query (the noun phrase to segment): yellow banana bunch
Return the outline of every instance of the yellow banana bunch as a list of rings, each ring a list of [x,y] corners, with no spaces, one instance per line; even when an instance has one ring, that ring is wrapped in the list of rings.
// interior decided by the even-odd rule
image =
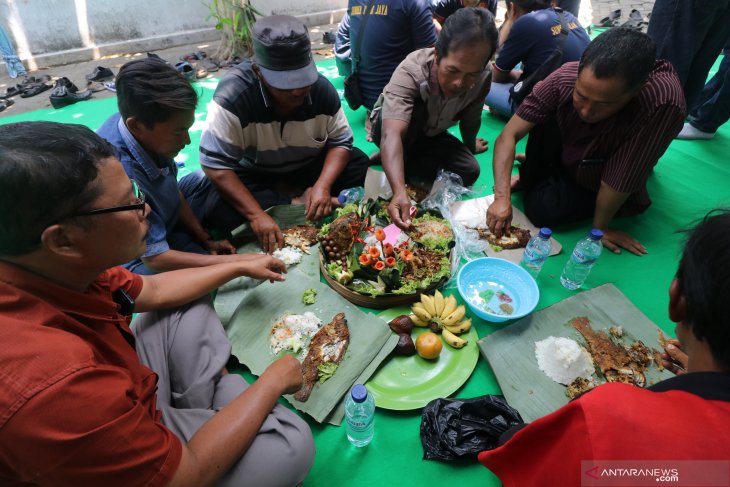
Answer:
[[[437,290],[431,295],[421,294],[420,301],[412,304],[410,318],[415,326],[426,327],[431,327],[432,331],[441,332],[443,340],[453,348],[462,348],[467,345],[468,340],[456,336],[468,332],[472,326],[472,322],[470,318],[465,319],[466,309],[464,305],[459,305],[454,295],[445,296]]]

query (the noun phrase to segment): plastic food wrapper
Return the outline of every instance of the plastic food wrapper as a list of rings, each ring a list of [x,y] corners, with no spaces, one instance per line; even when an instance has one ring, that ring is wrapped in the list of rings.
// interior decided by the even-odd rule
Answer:
[[[479,452],[495,448],[498,444],[500,436],[510,428],[523,424],[522,418],[517,410],[508,405],[503,396],[493,395],[487,395],[471,399],[434,399],[423,410],[420,430],[421,440],[424,451],[424,459],[451,460],[459,458],[475,458]]]
[[[466,197],[472,198],[481,190],[477,188],[471,189],[464,187],[461,177],[454,173],[441,170],[438,174],[429,194],[421,203],[425,209],[437,209],[451,224],[456,243],[452,260],[451,278],[444,287],[445,289],[456,288],[456,275],[462,258],[469,260],[483,256],[483,247],[466,231],[462,225],[456,225],[450,210],[451,204]]]

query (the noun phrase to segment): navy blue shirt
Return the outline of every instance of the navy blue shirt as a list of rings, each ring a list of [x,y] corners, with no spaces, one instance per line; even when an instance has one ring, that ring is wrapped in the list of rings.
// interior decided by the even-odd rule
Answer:
[[[128,176],[136,181],[152,210],[148,217],[149,225],[149,232],[146,240],[147,248],[143,256],[147,257],[164,253],[170,249],[167,240],[167,235],[177,223],[180,209],[180,193],[177,183],[177,167],[173,159],[158,156],[154,157],[145,151],[129,131],[121,118],[121,114],[115,113],[96,132],[116,148],[117,154]],[[123,265],[132,272],[143,263],[139,258]]]
[[[528,76],[540,66],[552,53],[556,48],[560,38],[560,19],[557,13],[551,8],[537,10],[521,16],[514,23],[507,39],[499,52],[495,65],[500,71],[509,72],[521,62],[523,66],[522,78]],[[570,12],[564,12],[565,21],[570,29],[563,48],[563,63],[579,60],[590,39],[575,17]]]
[[[371,109],[396,68],[407,55],[417,49],[433,46],[437,40],[429,0],[376,0],[373,4],[360,46],[360,60],[356,70],[365,106]],[[336,51],[338,58],[354,59],[355,55],[351,51],[357,43],[368,0],[349,0],[347,13],[342,20],[337,34]]]

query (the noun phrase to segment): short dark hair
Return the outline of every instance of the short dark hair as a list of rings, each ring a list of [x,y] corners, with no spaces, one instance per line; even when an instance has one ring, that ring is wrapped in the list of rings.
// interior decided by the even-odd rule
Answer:
[[[621,77],[625,82],[625,90],[630,91],[637,88],[647,80],[655,64],[656,58],[656,47],[650,36],[633,29],[624,27],[610,29],[596,37],[586,48],[579,63],[579,74],[585,67],[590,67],[596,78],[603,79]]]
[[[699,224],[689,231],[677,272],[686,301],[686,321],[695,337],[707,343],[715,359],[724,370],[730,372],[730,315],[727,302],[730,292],[730,210],[712,210]]]
[[[101,160],[114,156],[114,148],[86,126],[45,122],[21,122],[0,126],[0,209],[0,255],[17,256],[29,253],[39,245],[41,233],[51,224],[67,215],[86,210],[100,194],[101,188],[95,184]]]
[[[152,128],[156,122],[164,122],[176,114],[185,111],[193,110],[197,107],[198,95],[187,79],[173,67],[161,60],[154,58],[148,57],[142,59],[130,61],[122,66],[116,78],[116,86],[119,111],[123,119],[133,117],[142,123],[148,128]]]
[[[436,44],[436,52],[440,58],[448,56],[449,52],[462,46],[481,42],[488,43],[491,48],[490,59],[497,46],[498,33],[492,13],[487,9],[475,7],[466,7],[458,10],[447,18],[438,37]]]
[[[522,10],[529,13],[530,12],[537,10],[545,9],[551,7],[552,4],[550,0],[506,0],[507,7],[512,3],[513,3]]]

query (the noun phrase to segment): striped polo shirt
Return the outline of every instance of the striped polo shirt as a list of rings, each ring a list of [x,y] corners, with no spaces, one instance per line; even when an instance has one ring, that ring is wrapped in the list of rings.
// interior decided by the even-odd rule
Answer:
[[[658,60],[642,90],[619,112],[606,120],[593,124],[582,121],[573,106],[572,97],[578,74],[578,62],[567,63],[536,85],[533,91],[523,102],[515,114],[533,124],[542,124],[554,117],[560,129],[563,147],[563,163],[567,174],[580,185],[594,192],[599,190],[602,181],[616,191],[631,194],[617,214],[623,216],[641,213],[652,204],[646,188],[646,181],[653,168],[682,127],[687,112],[681,84],[675,71],[668,61]]]
[[[328,80],[321,75],[312,87],[308,98],[304,105],[284,117],[276,113],[269,95],[253,72],[250,61],[246,61],[230,70],[220,83],[208,108],[207,127],[202,135],[200,146],[200,164],[208,168],[233,170],[240,174],[251,173],[285,173],[297,170],[312,163],[326,150],[338,146],[352,151],[353,134],[342,109],[337,91]]]

